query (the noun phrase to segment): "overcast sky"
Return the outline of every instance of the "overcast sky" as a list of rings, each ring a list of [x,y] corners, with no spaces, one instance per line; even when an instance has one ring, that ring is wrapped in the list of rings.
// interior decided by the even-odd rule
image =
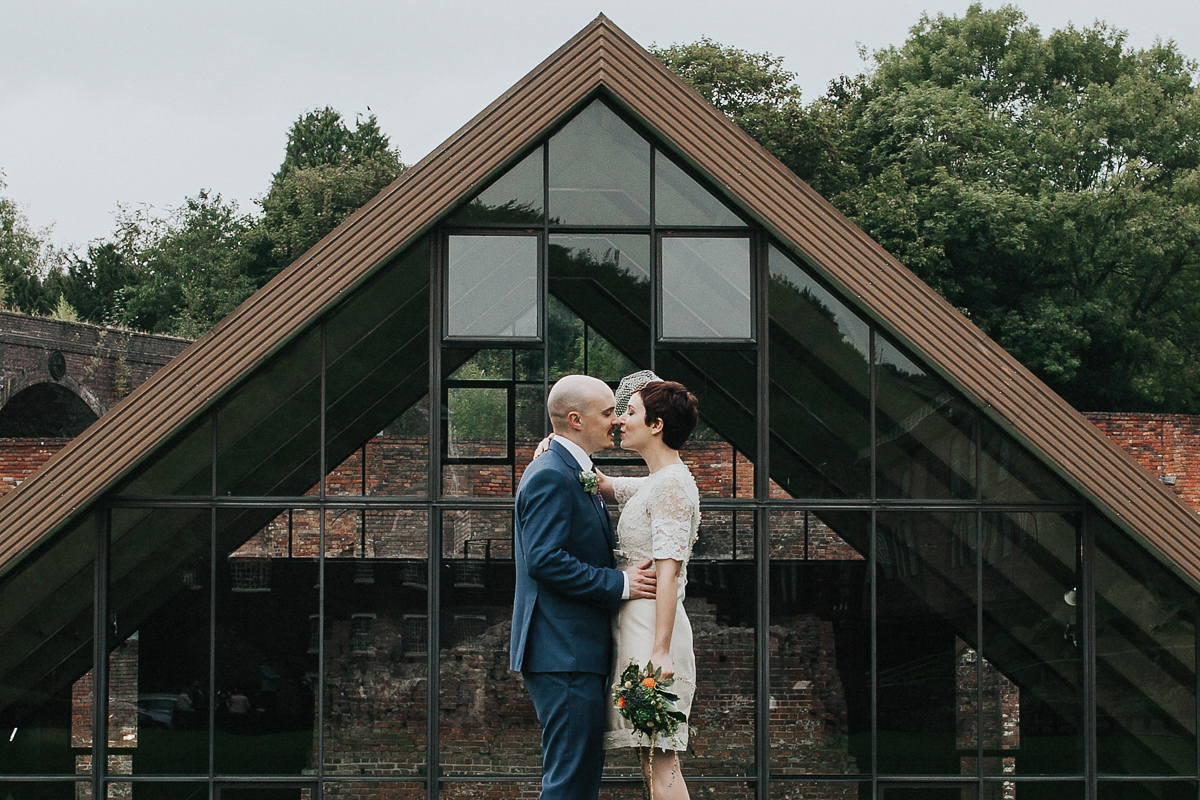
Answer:
[[[922,12],[962,15],[968,0],[493,0],[484,3],[461,0],[274,0],[0,0],[0,171],[6,184],[0,194],[17,201],[35,229],[53,227],[52,239],[60,246],[79,246],[112,233],[117,204],[171,207],[208,188],[252,212],[281,161],[289,125],[304,112],[329,105],[353,121],[356,113],[374,113],[407,164],[417,161],[602,12],[644,46],[690,42],[706,35],[726,45],[782,56],[809,100],[821,94],[830,79],[862,70],[859,44],[871,50],[902,42]],[[1187,56],[1200,58],[1200,4],[1194,0],[1027,0],[1019,5],[1044,34],[1073,22],[1079,28],[1101,19],[1129,33],[1128,45],[1145,48],[1157,38],[1174,39]]]

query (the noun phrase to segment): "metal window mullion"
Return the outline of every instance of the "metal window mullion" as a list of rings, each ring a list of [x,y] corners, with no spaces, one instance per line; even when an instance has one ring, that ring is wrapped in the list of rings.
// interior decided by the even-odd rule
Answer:
[[[317,705],[317,759],[316,770],[318,782],[323,775],[325,762],[324,752],[325,728],[324,722],[325,710],[325,655],[326,541],[326,512],[323,504],[318,509],[319,519],[318,524],[319,542],[318,567],[318,683],[319,691]],[[320,390],[319,459],[321,471],[319,496],[322,501],[326,500],[328,467],[327,460],[327,389],[326,376],[327,354],[327,325],[322,321],[320,345]],[[289,530],[291,512],[289,508]],[[365,445],[363,450],[365,463]]]
[[[984,759],[984,722],[983,713],[984,707],[983,672],[984,650],[983,632],[984,628],[983,607],[983,555],[982,551],[983,537],[983,512],[977,509],[973,514],[974,520],[974,528],[976,572],[975,588],[976,634],[975,646],[976,654],[976,752],[977,762],[976,774],[978,785],[978,796],[982,797],[983,791]]]
[[[96,798],[106,797],[105,776],[107,770],[107,689],[108,677],[107,640],[110,627],[108,597],[109,558],[110,554],[111,511],[104,504],[96,514],[94,582],[93,593],[94,603],[92,713],[91,727],[92,743],[91,797]]]
[[[751,310],[756,337],[757,397],[756,403],[757,419],[754,483],[755,511],[755,570],[757,586],[755,642],[757,652],[756,739],[757,800],[770,800],[770,512],[761,503],[769,498],[769,400],[770,376],[767,343],[766,291],[769,281],[760,280],[751,285],[757,300]],[[763,238],[751,234],[751,279],[768,266]],[[735,553],[736,549],[736,514],[735,510]]]
[[[436,632],[438,628],[438,601],[437,580],[440,563],[440,550],[434,551],[435,543],[440,540],[440,513],[437,503],[442,496],[441,441],[442,362],[441,349],[446,298],[442,290],[443,236],[434,236],[430,253],[431,292],[429,352],[429,457],[428,468],[430,503],[428,509],[426,566],[427,570],[426,643],[427,694],[426,703],[426,767],[425,786],[427,800],[439,800],[439,715],[438,700],[440,685],[437,665]]]
[[[868,328],[869,366],[869,460],[870,478],[869,482],[870,514],[869,525],[870,537],[868,549],[869,611],[869,682],[871,772],[873,796],[878,796],[879,790],[878,734],[877,637],[877,528],[878,503],[877,480],[877,377],[876,328],[873,324]]]
[[[216,682],[217,562],[218,557],[217,542],[217,508],[213,506],[209,509],[210,517],[209,627],[209,674],[207,699],[208,703],[208,725],[207,738],[209,791],[212,796],[212,783],[215,777],[215,726]],[[289,559],[291,546],[290,521],[289,523]]]
[[[1096,654],[1095,631],[1095,604],[1093,574],[1094,565],[1093,552],[1093,527],[1089,521],[1091,515],[1085,512],[1078,517],[1080,546],[1079,585],[1076,593],[1077,607],[1082,618],[1077,621],[1083,641],[1083,682],[1084,690],[1083,705],[1085,797],[1096,798],[1097,754],[1096,732],[1097,716],[1096,710],[1095,661]],[[1084,602],[1079,603],[1080,593]]]

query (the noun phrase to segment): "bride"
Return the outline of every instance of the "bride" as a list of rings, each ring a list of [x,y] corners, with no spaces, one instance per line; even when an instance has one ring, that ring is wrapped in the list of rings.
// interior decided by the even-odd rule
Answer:
[[[692,475],[678,452],[698,422],[698,399],[680,383],[660,380],[653,372],[645,371],[624,377],[615,395],[621,448],[638,452],[650,470],[646,477],[609,477],[597,470],[600,491],[606,501],[619,503],[621,511],[617,527],[618,569],[653,559],[657,574],[657,597],[624,601],[614,619],[615,679],[632,660],[642,667],[649,661],[662,669],[662,678],[673,677],[678,709],[689,717],[695,689],[696,672],[691,627],[683,605],[688,564],[700,521],[699,495]],[[688,725],[682,722],[673,735],[656,734],[653,743],[610,706],[605,741],[605,749],[634,748],[640,752],[643,773],[656,800],[688,800],[688,791],[679,769],[678,752],[688,745]]]

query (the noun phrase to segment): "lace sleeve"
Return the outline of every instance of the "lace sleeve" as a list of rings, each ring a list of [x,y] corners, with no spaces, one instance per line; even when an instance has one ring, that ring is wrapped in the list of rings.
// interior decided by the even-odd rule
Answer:
[[[622,507],[636,492],[641,484],[647,478],[643,477],[611,477],[616,503]]]
[[[660,485],[650,503],[651,524],[653,533],[653,559],[672,559],[686,563],[690,556],[693,539],[696,503],[682,483],[673,477]]]

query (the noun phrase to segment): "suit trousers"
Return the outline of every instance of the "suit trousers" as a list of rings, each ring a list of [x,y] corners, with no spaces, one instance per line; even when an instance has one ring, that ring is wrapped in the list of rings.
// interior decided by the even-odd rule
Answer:
[[[607,697],[609,676],[584,672],[522,672],[542,729],[543,772],[541,800],[597,800],[604,760],[603,738],[606,721]]]

